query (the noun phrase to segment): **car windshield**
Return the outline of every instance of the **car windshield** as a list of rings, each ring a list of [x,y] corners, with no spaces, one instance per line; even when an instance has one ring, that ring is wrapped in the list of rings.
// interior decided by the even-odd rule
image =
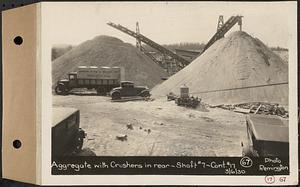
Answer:
[[[122,82],[122,87],[133,87],[135,85],[133,83],[129,82],[124,82],[123,84]]]

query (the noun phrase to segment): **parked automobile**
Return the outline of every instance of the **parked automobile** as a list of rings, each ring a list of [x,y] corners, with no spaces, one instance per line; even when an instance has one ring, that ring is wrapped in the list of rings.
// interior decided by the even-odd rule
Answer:
[[[254,157],[277,156],[289,156],[289,141],[288,124],[288,120],[281,118],[277,116],[269,116],[263,115],[251,114],[246,117],[247,136],[247,140],[241,143],[242,149],[242,155],[245,156]]]
[[[148,97],[150,96],[150,92],[147,86],[135,86],[133,82],[129,81],[122,81],[120,85],[120,87],[113,88],[110,93],[111,96],[113,100],[120,99],[123,97],[130,97],[135,96]]]

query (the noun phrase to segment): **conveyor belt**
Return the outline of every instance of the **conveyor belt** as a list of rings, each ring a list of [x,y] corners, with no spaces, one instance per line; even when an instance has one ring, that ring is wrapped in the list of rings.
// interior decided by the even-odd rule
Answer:
[[[202,52],[200,53],[202,53],[210,47],[215,42],[224,36],[237,22],[241,27],[242,21],[242,16],[231,16],[222,26],[222,27],[218,29],[218,30],[214,35],[208,42],[205,46]]]
[[[141,34],[138,34],[126,28],[119,24],[115,24],[111,22],[110,22],[106,24],[121,31],[143,42],[153,48],[157,50],[163,54],[167,55],[179,62],[179,64],[182,68],[190,63],[190,62],[184,59],[183,57],[179,56],[170,50],[164,47],[153,41]]]

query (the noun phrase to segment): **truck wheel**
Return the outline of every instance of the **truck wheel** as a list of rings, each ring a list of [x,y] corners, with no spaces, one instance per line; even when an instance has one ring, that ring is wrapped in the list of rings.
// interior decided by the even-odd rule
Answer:
[[[121,98],[121,96],[119,92],[115,92],[113,93],[112,94],[112,100],[122,99]]]
[[[61,95],[66,95],[68,91],[66,87],[64,86],[66,85],[57,85],[55,88],[55,90],[56,94]]]

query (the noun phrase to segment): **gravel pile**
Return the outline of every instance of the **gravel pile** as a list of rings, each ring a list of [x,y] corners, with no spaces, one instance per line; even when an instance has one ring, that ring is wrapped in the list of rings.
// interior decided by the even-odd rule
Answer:
[[[142,53],[135,47],[131,44],[125,43],[117,38],[102,35],[94,38],[94,39],[84,42],[66,53],[52,62],[52,81],[53,85],[60,79],[65,78],[67,74],[72,71],[76,71],[78,66],[115,66],[124,67],[125,71],[125,80],[134,81],[136,85],[145,85],[151,88],[162,81],[161,78],[167,76],[167,74],[160,66],[156,64],[148,57]]]
[[[155,97],[164,97],[171,92],[179,95],[180,86],[185,85],[189,87],[191,95],[201,97],[204,103],[213,104],[228,104],[254,102],[266,102],[288,105],[288,78],[288,66],[285,62],[258,39],[252,37],[245,32],[238,31],[232,33],[227,37],[220,39],[199,57],[186,67],[161,84],[152,89],[152,95]]]

